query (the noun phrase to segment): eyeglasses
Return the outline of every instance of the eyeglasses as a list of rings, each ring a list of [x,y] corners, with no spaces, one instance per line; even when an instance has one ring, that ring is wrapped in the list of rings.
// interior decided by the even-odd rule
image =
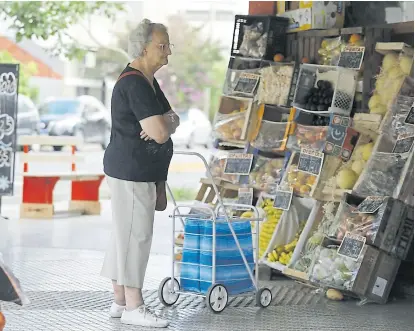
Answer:
[[[158,45],[163,52],[165,52],[167,49],[172,50],[174,48],[174,44],[173,44],[167,43],[169,44],[160,44]]]

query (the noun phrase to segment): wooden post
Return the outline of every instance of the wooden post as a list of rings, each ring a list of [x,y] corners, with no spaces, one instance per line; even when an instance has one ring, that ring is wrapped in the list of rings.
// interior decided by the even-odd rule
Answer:
[[[73,159],[71,167],[71,169],[73,172],[76,171],[76,166],[75,159]],[[72,147],[72,155],[75,155],[76,147],[75,145],[70,146]]]
[[[24,173],[28,172],[28,162],[24,162],[24,166],[23,169]],[[28,145],[24,145],[23,149],[24,153],[28,153],[29,151],[29,147]]]

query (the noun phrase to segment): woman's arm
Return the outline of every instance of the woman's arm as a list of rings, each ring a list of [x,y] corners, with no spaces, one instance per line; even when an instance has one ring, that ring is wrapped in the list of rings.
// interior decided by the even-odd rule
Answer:
[[[164,144],[170,137],[170,129],[166,123],[164,115],[156,115],[143,119],[139,121],[142,128],[143,129],[140,135],[141,139],[148,140],[153,140],[160,144]]]
[[[162,115],[165,126],[168,133],[168,137],[167,138],[163,143],[167,141],[170,136],[175,132],[177,128],[180,124],[180,118],[173,110],[169,110],[169,111]],[[140,134],[141,139],[143,139],[146,141],[150,140],[154,140],[159,143],[160,142],[155,139],[153,139],[149,133],[151,131],[146,131],[142,124],[143,131]]]
[[[175,132],[177,128],[180,124],[180,118],[173,110],[169,110],[168,112],[163,115],[165,121],[169,131],[170,135],[171,135]]]

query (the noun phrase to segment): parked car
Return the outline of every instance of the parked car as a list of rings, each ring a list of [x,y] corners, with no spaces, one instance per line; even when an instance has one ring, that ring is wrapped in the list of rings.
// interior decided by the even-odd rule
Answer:
[[[23,135],[35,135],[39,134],[40,123],[40,119],[38,109],[30,98],[24,95],[19,94],[18,99],[17,126],[16,133],[18,136]]]
[[[109,142],[110,136],[111,120],[109,111],[99,100],[92,96],[85,95],[73,98],[53,98],[47,100],[39,106],[39,111],[41,123],[40,133],[52,136],[76,136],[81,138],[84,143],[99,143],[104,150]],[[53,146],[55,151],[61,150],[62,146]]]
[[[176,130],[176,132],[172,135],[172,139],[175,145],[184,146],[189,149],[197,145],[203,146],[208,149],[212,141],[212,126],[209,120],[207,115],[202,111],[196,108],[192,108],[187,111],[183,112],[177,112],[180,117],[180,126]]]

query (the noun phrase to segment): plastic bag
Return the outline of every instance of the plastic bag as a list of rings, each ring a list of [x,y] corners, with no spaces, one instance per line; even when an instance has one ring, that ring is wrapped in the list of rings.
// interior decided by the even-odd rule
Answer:
[[[23,291],[19,281],[14,275],[11,270],[7,267],[4,261],[0,252],[0,301],[11,302],[22,306],[30,303],[28,298]]]
[[[410,153],[402,154],[396,154],[379,152],[375,152],[367,164],[359,179],[359,183],[355,186],[354,191],[357,195],[364,196],[394,196],[395,189],[397,189],[401,178],[404,174],[405,169],[405,165],[409,158],[412,157]]]
[[[282,183],[280,184],[287,186],[292,187],[295,194],[302,197],[310,197],[316,186],[317,182],[318,176],[301,171],[298,170],[299,154],[301,153],[297,153],[294,157],[290,166],[288,167]]]
[[[239,182],[240,177],[239,175],[229,174],[224,174],[225,164],[226,166],[226,160],[229,153],[241,153],[241,150],[230,150],[228,151],[220,151],[215,154],[212,158],[209,164],[209,168],[212,174],[213,178],[221,179],[225,181],[230,182],[235,184]]]
[[[341,52],[343,48],[347,45],[343,42],[342,43],[341,37],[337,37],[333,38],[326,38],[322,41],[320,49],[318,51],[319,56],[320,54],[320,59],[319,63],[323,65],[337,65],[340,58]]]
[[[261,74],[261,79],[258,90],[258,100],[260,103],[277,105],[286,106],[288,102],[292,79],[294,71],[294,66],[290,64],[285,64],[268,62],[271,64],[260,70]]]
[[[366,237],[366,243],[374,245],[377,238],[382,219],[387,207],[387,203],[384,203],[374,214],[368,214],[354,213],[353,211],[357,205],[350,205],[343,200],[338,211],[335,219],[330,228],[329,235],[335,237],[339,240],[342,240],[347,232],[365,237]]]
[[[297,151],[301,151],[302,148],[308,148],[320,151],[323,151],[326,142],[326,138],[329,127],[327,126],[309,126],[298,124],[297,123],[294,135],[290,136],[288,141],[287,148],[291,150]]]
[[[244,31],[243,38],[239,51],[242,56],[246,56],[250,57],[261,58],[265,55],[267,43],[268,33],[264,33],[264,26],[262,22],[258,22],[249,26],[245,25],[243,28]]]
[[[275,150],[284,150],[287,140],[288,131],[290,127],[290,122],[275,122],[264,120],[262,120],[260,129],[256,138],[252,143],[253,147],[265,152],[271,152]]]
[[[249,184],[260,190],[271,194],[275,192],[276,187],[280,180],[284,169],[284,158],[272,159],[260,156],[255,156],[253,166],[251,171],[249,175]]]
[[[231,95],[238,96],[246,96],[246,94],[235,91],[234,90],[238,82],[239,77],[244,73],[249,74],[254,74],[258,75],[260,74],[259,69],[246,70],[239,70],[229,69],[228,67],[225,80],[223,88],[223,93],[224,95],[233,96]]]
[[[329,233],[337,211],[340,203],[328,202],[321,207],[322,209],[321,221],[318,222],[317,229],[309,235],[306,242],[301,251],[298,260],[294,262],[292,267],[296,270],[306,273],[308,273],[313,261],[315,254],[316,249],[320,246],[323,240]]]
[[[252,103],[252,99],[248,98],[222,96],[220,102],[219,109],[215,117],[214,126],[214,133],[217,138],[227,141],[244,141],[248,125],[247,116],[251,113]]]
[[[352,291],[355,280],[367,249],[367,246],[365,245],[357,261],[337,254],[337,247],[333,248],[327,248],[320,246],[316,249],[313,263],[309,273],[310,281],[324,286],[328,286],[348,291]]]
[[[281,265],[288,265],[292,256],[294,250],[298,242],[298,240],[305,225],[310,210],[301,203],[301,198],[293,197],[291,205],[289,210],[285,212],[285,213],[281,220],[276,227],[275,232],[269,244],[267,257],[268,262],[275,262]]]
[[[218,115],[216,121],[214,128],[215,137],[226,141],[231,140],[236,140],[241,141],[243,140],[242,136],[245,124],[245,119],[246,115],[245,112],[240,112],[227,115]]]
[[[414,98],[402,96],[398,96],[393,103],[389,112],[387,113],[381,130],[385,133],[390,135],[395,139],[397,139],[399,135],[404,134],[410,133],[414,134],[414,126],[412,125],[405,124],[405,120],[410,110],[414,103]]]

